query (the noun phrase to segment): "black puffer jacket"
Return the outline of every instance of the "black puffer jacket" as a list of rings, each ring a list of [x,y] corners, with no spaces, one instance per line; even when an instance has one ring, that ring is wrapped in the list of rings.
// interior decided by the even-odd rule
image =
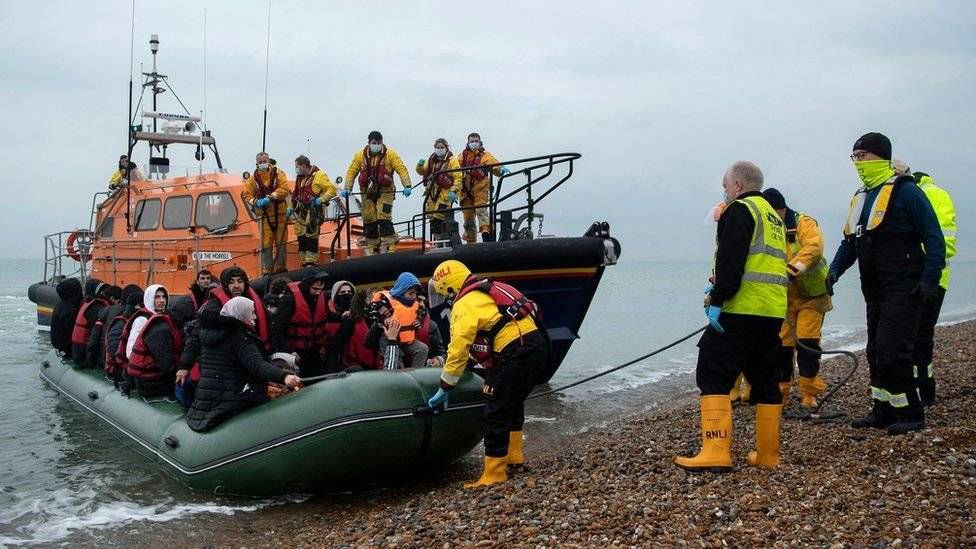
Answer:
[[[59,303],[54,308],[51,321],[50,340],[53,347],[70,358],[72,350],[71,335],[77,314],[81,304],[83,291],[80,281],[75,278],[68,278],[60,282],[56,287],[56,291],[60,299]]]
[[[103,346],[105,339],[105,331],[110,321],[117,316],[122,315],[125,309],[125,305],[121,303],[116,303],[100,309],[95,323],[90,332],[88,343],[86,349],[86,353],[91,367],[100,369],[104,368],[104,350]]]
[[[268,363],[263,357],[260,350],[260,340],[239,320],[221,316],[219,321],[202,323],[199,333],[201,348],[200,360],[201,376],[192,405],[186,416],[188,426],[195,431],[208,431],[230,417],[267,400],[266,382],[283,383],[287,372]]]

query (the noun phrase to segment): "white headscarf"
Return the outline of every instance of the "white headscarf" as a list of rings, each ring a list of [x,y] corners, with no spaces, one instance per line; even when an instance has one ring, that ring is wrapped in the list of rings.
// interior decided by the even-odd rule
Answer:
[[[148,318],[140,316],[133,321],[130,331],[129,337],[126,343],[126,354],[127,358],[131,358],[135,343],[148,321]],[[144,292],[144,306],[146,311],[151,315],[156,313],[155,308],[155,297],[158,290],[167,291],[163,285],[153,284],[146,288]],[[167,306],[168,304],[168,292],[167,294]]]
[[[253,326],[254,322],[255,310],[254,302],[250,299],[242,296],[238,296],[232,298],[225,303],[220,312],[220,316],[225,316],[237,319],[249,326]]]

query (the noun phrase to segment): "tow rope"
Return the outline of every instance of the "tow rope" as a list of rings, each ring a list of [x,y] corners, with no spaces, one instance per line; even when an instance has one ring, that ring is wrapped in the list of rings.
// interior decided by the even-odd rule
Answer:
[[[831,412],[821,413],[820,411],[824,404],[841,388],[846,385],[859,369],[859,360],[854,352],[843,350],[821,350],[812,348],[802,343],[797,336],[795,325],[791,324],[791,336],[796,346],[808,352],[820,355],[844,355],[852,359],[853,365],[850,371],[818,398],[818,405],[812,410],[806,410],[802,406],[797,409],[792,409],[787,417],[796,419],[809,420],[815,423],[827,423],[844,421],[848,416],[840,412]]]

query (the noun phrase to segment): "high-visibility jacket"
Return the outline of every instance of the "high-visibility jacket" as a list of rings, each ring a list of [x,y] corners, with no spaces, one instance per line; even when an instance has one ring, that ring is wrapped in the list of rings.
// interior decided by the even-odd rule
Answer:
[[[266,172],[256,170],[252,173],[251,177],[245,181],[242,196],[244,202],[253,206],[255,201],[262,198],[269,198],[272,202],[264,208],[255,208],[256,215],[267,218],[284,219],[286,212],[286,207],[280,204],[290,195],[286,172],[276,167],[272,167]]]
[[[795,280],[794,287],[800,290],[801,295],[806,298],[818,297],[827,293],[826,283],[829,267],[823,255],[824,247],[823,236],[815,219],[801,212],[797,212],[788,209],[785,221],[786,225],[787,253],[787,268],[789,273]]]
[[[320,349],[326,341],[327,325],[326,327],[327,314],[326,299],[324,294],[317,296],[314,312],[311,308],[300,287],[301,282],[289,282],[287,286],[292,295],[294,302],[294,311],[286,327],[288,350],[293,351],[303,351]]]
[[[319,198],[323,204],[326,204],[334,198],[337,194],[335,187],[328,175],[322,170],[313,165],[311,174],[297,176],[292,194],[292,202],[293,206],[303,205],[308,206],[311,201],[315,198]]]
[[[96,297],[82,304],[77,314],[71,336],[71,343],[77,345],[87,345],[91,328],[88,321],[87,314],[91,306],[98,304],[103,307],[108,305],[108,301],[100,297]]]
[[[268,318],[262,299],[253,288],[248,285],[246,296],[254,302],[256,318],[255,329],[257,335],[262,342],[265,351],[270,351],[271,347],[270,344]],[[211,295],[217,299],[221,305],[226,304],[230,297],[221,285],[211,290]]]
[[[779,318],[786,318],[788,283],[786,261],[786,245],[784,224],[776,212],[762,196],[748,196],[735,201],[746,206],[755,223],[740,287],[734,296],[723,303],[722,311],[726,313],[743,314]]]
[[[461,153],[459,160],[461,167],[469,167],[495,164],[499,162],[492,154],[483,148],[473,151],[466,147]],[[488,176],[488,169],[483,169],[479,170],[470,170],[463,173],[463,186],[468,187],[473,183],[479,182],[485,180]],[[501,167],[495,167],[491,169],[496,177],[501,176]]]
[[[393,181],[392,175],[394,171],[400,178],[401,184],[406,188],[412,187],[409,172],[396,151],[384,145],[383,149],[380,154],[372,155],[368,146],[361,150],[356,152],[347,170],[345,183],[345,190],[352,190],[354,182],[358,179],[361,191],[365,191],[370,179],[374,179],[379,187],[393,187]]]
[[[942,270],[939,283],[942,288],[948,290],[951,271],[948,261],[955,255],[957,231],[955,208],[950,194],[936,184],[933,178],[926,174],[917,171],[916,178],[919,187],[926,195],[934,209],[943,233],[946,251],[945,253],[946,265]]]
[[[457,295],[456,300],[460,299],[469,293],[477,291],[488,294],[494,302],[502,318],[487,330],[479,331],[469,349],[469,354],[472,359],[486,368],[493,368],[496,351],[493,344],[496,334],[509,323],[516,323],[520,320],[528,317],[533,319],[538,327],[540,311],[537,305],[526,297],[517,289],[507,284],[473,276],[468,278]]]
[[[385,297],[391,305],[393,312],[391,317],[399,322],[401,326],[398,337],[398,343],[406,345],[412,343],[416,338],[416,329],[415,324],[418,319],[418,315],[420,304],[416,299],[412,305],[405,305],[397,299],[388,291],[382,291],[376,293],[373,297],[373,301],[377,301]]]
[[[169,330],[174,343],[174,356],[178,358],[182,352],[183,346],[183,333],[169,314],[153,314],[148,320],[136,339],[131,356],[126,367],[126,371],[129,376],[147,380],[156,380],[163,376],[156,364],[155,359],[149,350],[145,341],[145,337],[152,325],[163,321]]]
[[[861,188],[852,196],[843,231],[844,237],[856,237],[866,232],[874,231],[880,227],[885,219],[892,196],[898,182],[906,176],[896,174],[883,183],[875,198],[867,215],[866,224],[860,223],[865,201],[869,195],[870,189]]]

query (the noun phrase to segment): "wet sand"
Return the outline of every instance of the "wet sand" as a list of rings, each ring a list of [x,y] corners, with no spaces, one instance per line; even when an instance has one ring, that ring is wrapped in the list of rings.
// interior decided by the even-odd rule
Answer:
[[[676,453],[693,453],[698,447],[697,400],[685,390],[664,406],[619,420],[610,426],[550,441],[542,447],[530,438],[527,442],[528,468],[510,474],[511,481],[491,490],[463,491],[459,484],[478,475],[472,460],[442,471],[364,492],[324,494],[305,503],[271,508],[257,515],[238,515],[232,525],[176,541],[194,546],[258,547],[272,545],[322,547],[711,546],[934,547],[976,546],[976,422],[972,419],[976,403],[976,321],[938,329],[936,365],[939,401],[928,413],[929,427],[923,432],[894,438],[876,430],[854,430],[844,423],[817,424],[798,420],[783,420],[782,465],[778,470],[758,470],[744,464],[753,440],[753,408],[736,407],[733,450],[736,469],[728,474],[687,474],[670,462]],[[868,410],[867,367],[861,352],[861,369],[825,408],[858,415]],[[850,359],[840,358],[824,363],[824,375],[832,383],[849,370]]]

